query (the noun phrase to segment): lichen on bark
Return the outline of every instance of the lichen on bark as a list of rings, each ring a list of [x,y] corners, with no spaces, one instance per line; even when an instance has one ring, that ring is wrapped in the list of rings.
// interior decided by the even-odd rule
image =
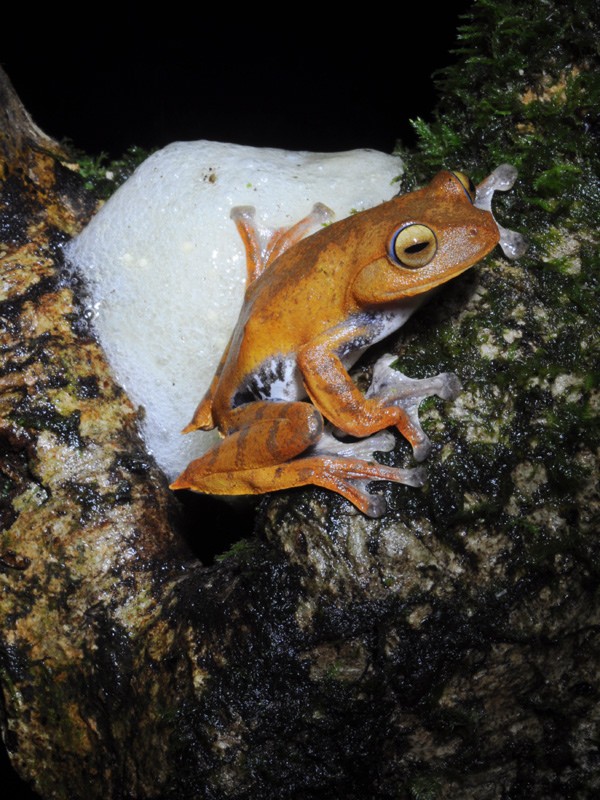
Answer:
[[[82,768],[91,776],[105,776],[104,790],[109,796],[116,779],[110,775],[111,749],[137,715],[113,713],[122,703],[145,635],[161,613],[166,587],[178,579],[189,554],[171,530],[175,508],[163,478],[144,450],[136,429],[137,412],[112,378],[102,352],[86,328],[74,287],[66,280],[60,247],[85,223],[96,206],[93,197],[86,194],[61,148],[35,129],[3,75],[1,145],[2,282],[0,344],[2,354],[1,393],[2,530],[0,544],[2,641],[0,659],[3,693],[3,734],[14,765],[45,796],[82,795]],[[145,657],[138,666],[148,669]]]
[[[37,131],[4,82],[6,116],[2,128],[2,242],[1,367],[3,528],[0,539],[2,730],[14,766],[44,797],[161,798],[429,798],[588,798],[600,791],[598,532],[598,211],[598,72],[596,3],[585,1],[578,5],[475,2],[471,20],[463,30],[464,58],[445,78],[445,114],[421,127],[422,148],[409,156],[414,175],[427,177],[443,163],[482,176],[504,160],[518,164],[521,182],[497,213],[502,222],[527,234],[533,246],[516,265],[494,258],[459,279],[408,324],[393,342],[404,372],[417,377],[449,369],[459,373],[464,390],[456,402],[426,401],[421,418],[435,445],[426,489],[382,486],[391,510],[382,520],[367,520],[336,496],[319,489],[289,491],[260,501],[252,535],[208,568],[201,565],[186,543],[207,534],[205,504],[187,523],[136,433],[137,412],[115,382],[78,306],[78,286],[61,269],[61,244],[94,213],[94,202],[61,149]],[[400,441],[390,460],[407,461],[409,448]],[[359,385],[368,382],[370,360],[356,370]]]

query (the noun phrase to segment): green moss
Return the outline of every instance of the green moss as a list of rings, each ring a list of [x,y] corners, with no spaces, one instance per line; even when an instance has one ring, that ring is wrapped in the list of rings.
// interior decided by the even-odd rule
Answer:
[[[241,557],[243,558],[252,555],[256,549],[253,540],[241,539],[230,546],[229,549],[223,553],[216,556],[214,561],[221,562],[234,557]]]
[[[79,171],[85,182],[85,188],[94,192],[96,196],[102,199],[107,199],[118,188],[152,152],[136,146],[132,146],[118,159],[110,160],[106,154],[102,153],[96,156],[91,156],[79,151],[74,152],[74,156],[79,166]]]
[[[412,800],[438,800],[441,796],[441,787],[438,780],[434,777],[430,775],[419,775],[411,780],[407,787],[408,795]]]
[[[542,514],[537,525],[524,515],[555,505],[567,531],[578,527],[581,508],[578,494],[590,479],[592,466],[578,454],[595,452],[600,445],[600,429],[596,398],[599,382],[600,259],[596,224],[600,214],[600,166],[597,113],[600,97],[599,21],[597,0],[584,0],[575,7],[555,2],[480,0],[474,3],[459,32],[459,61],[437,77],[444,100],[431,121],[415,120],[420,142],[416,153],[406,154],[415,182],[424,182],[440,167],[459,167],[478,181],[504,160],[520,169],[517,187],[496,202],[497,217],[507,226],[525,232],[531,243],[529,252],[514,265],[479,270],[444,292],[445,301],[463,310],[459,319],[428,318],[426,323],[415,322],[417,346],[406,360],[432,364],[442,355],[443,367],[458,370],[468,398],[477,398],[482,406],[482,419],[494,441],[488,443],[473,436],[477,407],[448,421],[450,455],[443,463],[433,458],[428,464],[431,485],[415,504],[423,503],[448,525],[476,514],[494,529],[503,518],[498,517],[512,492],[515,472],[525,460],[544,466],[547,479],[542,488],[519,500],[522,518],[506,517],[506,527],[545,536],[550,524]],[[494,499],[463,510],[463,498],[466,492]],[[469,305],[471,285],[481,296],[471,312]]]
[[[576,5],[534,0],[481,0],[475,2],[458,30],[458,62],[436,76],[443,100],[431,122],[418,119],[413,124],[419,136],[418,153],[407,155],[418,181],[427,180],[431,173],[444,166],[462,168],[478,180],[505,160],[519,168],[521,184],[505,203],[521,220],[526,219],[531,229],[548,227],[560,216],[562,225],[595,225],[600,209],[600,178],[596,111],[600,103],[600,71],[598,67],[598,1],[584,0]]]

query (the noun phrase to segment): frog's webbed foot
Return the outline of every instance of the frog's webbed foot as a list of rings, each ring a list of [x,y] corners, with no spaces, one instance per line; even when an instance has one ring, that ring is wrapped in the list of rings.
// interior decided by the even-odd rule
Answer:
[[[415,487],[421,487],[426,482],[426,474],[423,468],[405,469],[385,466],[374,460],[374,452],[388,452],[394,448],[396,440],[390,431],[382,431],[365,438],[349,442],[340,441],[326,429],[322,434],[318,442],[307,451],[306,457],[321,457],[324,466],[321,470],[325,476],[329,475],[328,482],[322,484],[337,491],[351,501],[369,517],[377,518],[383,515],[387,509],[385,498],[381,495],[370,492],[367,487],[375,480],[385,480]]]
[[[381,495],[370,492],[367,487],[374,481],[387,481],[414,487],[423,487],[427,477],[424,468],[405,469],[387,466],[374,461],[343,457],[322,455],[318,457],[318,468],[314,473],[310,482],[340,493],[368,517],[377,518],[387,512],[387,504],[385,498]],[[300,467],[311,460],[309,456],[305,461],[302,457],[295,462]]]
[[[422,461],[430,454],[432,444],[421,426],[418,412],[420,404],[425,398],[435,395],[445,400],[453,399],[458,396],[462,386],[454,373],[443,373],[423,379],[413,379],[406,376],[399,371],[391,368],[391,364],[397,360],[397,356],[386,354],[379,359],[374,366],[371,385],[366,393],[366,397],[380,399],[387,405],[396,405],[406,413],[406,421],[403,426],[402,432],[412,444],[414,458],[418,461]]]

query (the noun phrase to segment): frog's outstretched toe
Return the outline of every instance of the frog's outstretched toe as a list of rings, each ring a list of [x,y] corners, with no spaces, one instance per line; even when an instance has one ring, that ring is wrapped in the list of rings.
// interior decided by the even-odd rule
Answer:
[[[365,495],[368,495],[368,500],[363,513],[370,518],[377,519],[385,515],[388,509],[387,503],[383,495],[373,494],[365,491]]]
[[[495,191],[509,191],[516,181],[518,174],[517,169],[511,164],[502,164],[477,186],[475,204],[477,208],[488,211],[494,216],[492,208],[492,200]],[[528,250],[528,241],[523,235],[500,225],[494,217],[500,236],[499,243],[506,257],[513,260],[522,256]]]
[[[424,486],[427,482],[427,472],[425,468],[421,467],[417,467],[409,470],[404,470],[404,472],[410,473],[403,482],[405,484],[417,488]]]
[[[457,375],[453,373],[441,373],[435,377],[439,380],[440,386],[438,391],[435,394],[444,400],[453,400],[457,398],[462,390],[462,386]]]
[[[430,455],[432,448],[432,444],[429,438],[425,437],[423,441],[417,444],[413,445],[413,455],[414,459],[418,462],[422,462]]]
[[[313,455],[333,455],[337,457],[344,457],[372,461],[375,452],[388,452],[394,449],[396,442],[394,435],[389,431],[382,431],[362,439],[345,442],[335,437],[329,430],[325,428],[319,440],[309,452]]]

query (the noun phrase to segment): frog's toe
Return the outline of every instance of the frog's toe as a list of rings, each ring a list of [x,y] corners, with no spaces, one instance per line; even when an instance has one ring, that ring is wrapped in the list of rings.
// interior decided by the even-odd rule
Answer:
[[[430,455],[432,448],[432,444],[430,439],[426,436],[423,440],[413,445],[413,455],[414,459],[418,462],[422,462]]]
[[[253,220],[256,212],[255,207],[248,205],[243,206],[235,206],[231,208],[230,213],[230,218],[234,220],[239,219],[249,220]]]
[[[475,206],[490,213],[494,216],[492,208],[492,199],[495,191],[506,191],[512,188],[517,178],[518,173],[515,167],[509,164],[503,164],[498,167],[481,183],[477,186]],[[528,249],[528,241],[522,234],[502,227],[494,217],[499,233],[500,239],[499,243],[506,257],[510,259],[516,259],[523,255]]]
[[[417,467],[409,470],[403,470],[404,473],[410,473],[409,475],[405,475],[404,480],[400,481],[404,484],[419,488],[425,485],[427,481],[427,472],[425,468],[421,467]]]
[[[362,460],[372,460],[374,452],[388,452],[394,449],[396,442],[394,435],[388,431],[382,431],[362,439],[345,442],[338,439],[330,432],[325,430],[317,443],[313,446],[311,453],[315,455],[331,455]]]
[[[370,492],[367,489],[368,481],[354,481],[355,490],[363,497],[363,503],[362,510],[365,515],[373,519],[377,519],[385,515],[388,509],[387,503],[383,495]]]
[[[462,386],[457,375],[453,373],[441,373],[436,377],[439,381],[439,388],[436,392],[437,396],[444,400],[453,400],[457,398],[462,390]]]

